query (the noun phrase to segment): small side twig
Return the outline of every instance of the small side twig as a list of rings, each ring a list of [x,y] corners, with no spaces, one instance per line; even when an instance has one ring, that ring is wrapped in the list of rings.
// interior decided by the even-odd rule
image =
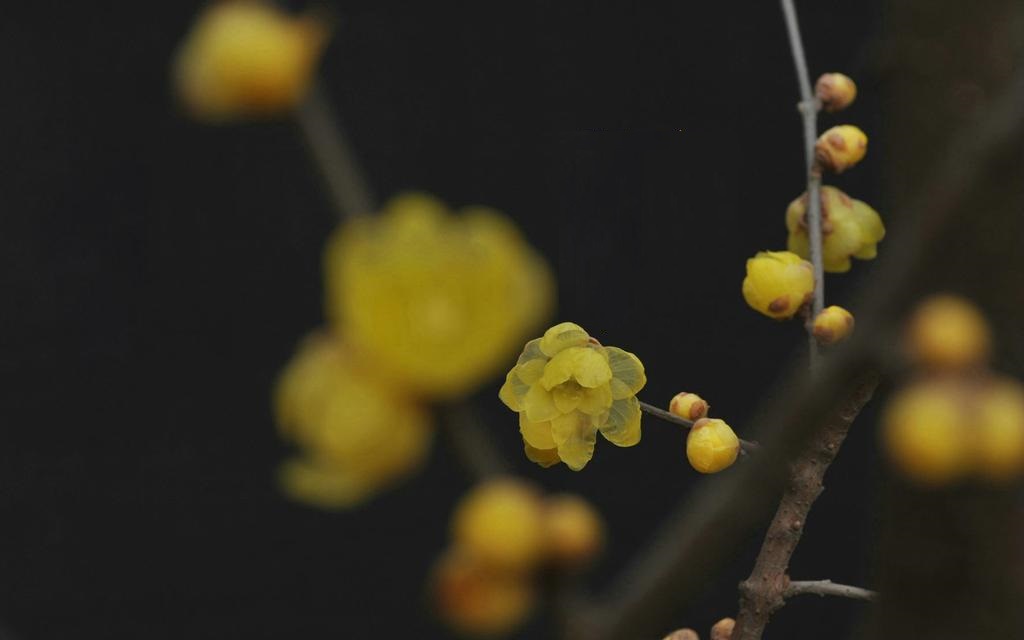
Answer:
[[[646,413],[660,419],[683,427],[687,429],[691,428],[694,423],[653,405],[641,401],[639,402],[641,410]],[[741,452],[745,455],[757,451],[761,446],[756,442],[740,439]]]
[[[875,601],[878,597],[878,592],[858,587],[834,583],[828,579],[812,581],[791,581],[782,596],[786,599],[800,595],[834,596],[867,601]]]
[[[485,432],[475,411],[466,401],[458,404],[445,407],[440,411],[442,428],[449,442],[451,450],[464,468],[472,477],[475,482],[509,471],[508,465],[498,451],[489,435]]]

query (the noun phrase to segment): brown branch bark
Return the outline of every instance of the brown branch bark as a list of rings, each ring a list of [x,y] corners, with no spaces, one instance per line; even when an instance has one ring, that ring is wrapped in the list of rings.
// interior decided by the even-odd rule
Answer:
[[[812,439],[806,449],[792,464],[789,485],[785,491],[769,528],[750,577],[740,585],[740,607],[732,640],[758,640],[773,613],[785,604],[785,596],[789,583],[787,572],[790,559],[802,535],[807,517],[814,502],[823,490],[823,479],[826,471],[835,458],[854,420],[862,408],[870,399],[877,384],[877,378],[870,378],[860,383],[844,405],[840,407]]]
[[[813,581],[791,581],[785,591],[784,596],[787,600],[792,597],[800,595],[836,596],[867,601],[875,601],[878,597],[878,592],[858,587],[834,583],[828,579]]]

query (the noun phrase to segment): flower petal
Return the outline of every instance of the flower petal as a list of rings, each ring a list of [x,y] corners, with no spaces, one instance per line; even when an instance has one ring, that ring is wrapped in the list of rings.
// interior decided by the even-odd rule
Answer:
[[[563,322],[548,329],[540,340],[539,348],[546,356],[553,357],[565,349],[586,344],[589,340],[589,335],[580,326],[570,322]]]
[[[524,399],[523,405],[528,418],[531,422],[544,422],[553,419],[560,414],[555,404],[551,393],[545,389],[539,384],[531,386]]]
[[[610,369],[614,378],[625,384],[630,390],[634,394],[640,391],[646,383],[646,377],[642,363],[634,354],[615,347],[606,347],[605,350],[608,356]],[[620,399],[626,396],[619,396],[615,399]],[[613,388],[613,394],[617,390]]]
[[[603,436],[609,441],[618,446],[625,447],[635,446],[641,439],[641,413],[638,400],[635,396],[614,401],[609,411],[608,420],[600,429]]]
[[[590,389],[584,389],[583,396],[577,408],[582,412],[588,415],[595,416],[604,413],[611,407],[613,400],[612,393],[610,385],[606,384]]]
[[[582,469],[592,457],[596,440],[596,430],[590,417],[575,411],[570,414],[558,416],[551,421],[553,438],[558,448],[558,454],[562,461],[573,470],[578,471]]]
[[[561,462],[561,458],[559,457],[557,448],[545,449],[539,449],[532,446],[527,442],[524,441],[524,447],[527,458],[533,462],[545,468],[553,466]]]
[[[554,388],[551,392],[555,404],[559,411],[566,414],[575,410],[583,399],[584,395],[584,389],[579,385],[572,381],[568,381],[565,383],[561,384]]]
[[[521,380],[528,385],[532,385],[539,381],[544,372],[547,359],[541,358],[524,361],[515,367],[516,373]]]
[[[538,358],[546,360],[547,358],[540,348],[541,338],[537,338],[527,342],[518,360],[518,365]]]
[[[583,348],[574,353],[573,376],[582,387],[593,388],[607,384],[612,378],[613,374],[608,361],[601,352],[592,348]]]
[[[523,438],[526,443],[538,449],[553,449],[557,447],[552,436],[552,428],[550,422],[531,422],[522,412],[519,417],[520,431]]]
[[[514,411],[521,411],[524,409],[523,402],[525,397],[529,390],[529,385],[524,383],[517,374],[516,369],[513,369],[507,374],[505,382],[499,392],[499,397],[504,404]]]

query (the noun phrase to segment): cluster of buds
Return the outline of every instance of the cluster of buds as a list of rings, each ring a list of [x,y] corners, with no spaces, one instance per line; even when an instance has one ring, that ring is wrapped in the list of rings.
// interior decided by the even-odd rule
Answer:
[[[736,623],[733,618],[723,618],[714,624],[710,630],[710,640],[731,640]],[[700,640],[699,634],[691,628],[681,628],[665,636],[662,640]]]
[[[917,370],[917,379],[896,393],[887,405],[883,419],[883,445],[890,462],[905,476],[921,485],[938,487],[972,475],[999,485],[1014,480],[1024,472],[1024,386],[1018,381],[991,373],[986,368],[991,342],[990,332],[982,314],[966,300],[948,294],[929,298],[917,308],[909,321],[906,337],[907,351]]]
[[[531,484],[512,478],[501,478],[481,483],[461,500],[452,518],[452,544],[435,566],[431,582],[432,597],[440,617],[449,625],[467,636],[492,636],[510,633],[529,616],[535,604],[538,578],[542,571],[572,572],[580,570],[593,560],[604,545],[604,526],[597,512],[582,498],[568,494],[546,496]]]
[[[696,471],[706,474],[716,473],[730,467],[737,459],[740,449],[740,441],[729,425],[724,420],[707,417],[711,406],[695,393],[680,392],[670,400],[669,412],[679,417],[693,422],[686,439],[686,453],[688,461]]]

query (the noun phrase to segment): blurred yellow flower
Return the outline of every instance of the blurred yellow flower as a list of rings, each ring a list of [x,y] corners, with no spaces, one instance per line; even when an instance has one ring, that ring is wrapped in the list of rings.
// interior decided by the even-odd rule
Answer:
[[[274,404],[276,420],[283,437],[300,447],[301,455],[282,466],[280,478],[284,491],[294,499],[325,508],[342,508],[352,506],[412,473],[420,465],[429,449],[432,433],[429,417],[418,405],[381,382],[372,372],[354,363],[345,346],[326,334],[314,334],[305,340],[280,376],[275,391]]]
[[[459,502],[452,519],[453,538],[457,546],[471,554],[480,562],[497,570],[520,572],[527,572],[539,562],[544,553],[545,537],[542,496],[531,484],[512,478],[497,478],[480,483]]]
[[[536,601],[536,588],[529,576],[501,571],[482,563],[470,553],[460,548],[455,548],[446,552],[434,567],[431,583],[431,594],[439,616],[448,625],[462,634],[470,636],[496,636],[511,633],[531,614]]]
[[[327,27],[311,17],[294,17],[270,3],[257,0],[235,0],[211,3],[200,14],[176,55],[173,71],[175,87],[182,102],[194,116],[207,120],[222,120],[231,118],[276,115],[293,107],[304,97],[327,37]]]
[[[604,524],[596,509],[588,502],[579,496],[564,493],[548,497],[545,502],[544,519],[546,534],[546,544],[548,557],[559,566],[566,568],[575,568],[583,566],[594,558],[600,551],[604,543]]]
[[[874,258],[877,253],[877,243],[884,239],[885,229],[878,212],[865,203],[851,198],[841,190],[824,185],[821,190],[822,244],[824,270],[833,273],[847,272],[851,267],[851,257],[865,260]],[[788,231],[788,250],[804,258],[809,258],[809,242],[806,215],[808,197],[806,192],[790,204],[786,213],[786,224]]]
[[[551,309],[554,283],[545,262],[528,246],[511,221],[491,208],[467,207],[456,217],[438,200],[425,194],[410,194],[394,198],[379,216],[354,219],[339,229],[328,242],[325,257],[328,317],[344,330],[349,343],[393,381],[423,396],[445,398],[469,393],[497,369]]]
[[[974,429],[972,443],[976,469],[980,475],[996,483],[1010,481],[1020,476],[1024,470],[1024,388],[1016,379],[998,378],[982,388],[975,402],[977,414],[971,422]]]
[[[789,319],[812,298],[814,286],[813,266],[795,254],[787,251],[774,252],[770,251],[762,251],[746,261],[746,276],[742,284],[742,293],[749,306],[765,315],[777,319]]]
[[[945,485],[963,476],[970,469],[970,432],[965,426],[967,414],[964,397],[957,385],[950,381],[928,381],[918,383],[897,393],[889,402],[884,411],[882,423],[882,442],[890,462],[906,476],[922,485],[933,486]]]
[[[636,445],[641,438],[639,402],[634,395],[647,383],[643,365],[636,356],[619,348],[602,346],[575,323],[565,322],[548,329],[543,337],[528,342],[516,365],[507,375],[498,397],[511,409],[519,413],[520,430],[530,459],[546,467],[561,461],[574,470],[581,470],[592,457],[598,431],[613,444],[625,447]]]
[[[908,351],[916,364],[929,368],[950,370],[982,366],[988,358],[991,348],[991,334],[987,321],[978,309],[969,300],[949,294],[939,294],[932,296],[919,304],[911,316],[908,325],[906,337]]]

